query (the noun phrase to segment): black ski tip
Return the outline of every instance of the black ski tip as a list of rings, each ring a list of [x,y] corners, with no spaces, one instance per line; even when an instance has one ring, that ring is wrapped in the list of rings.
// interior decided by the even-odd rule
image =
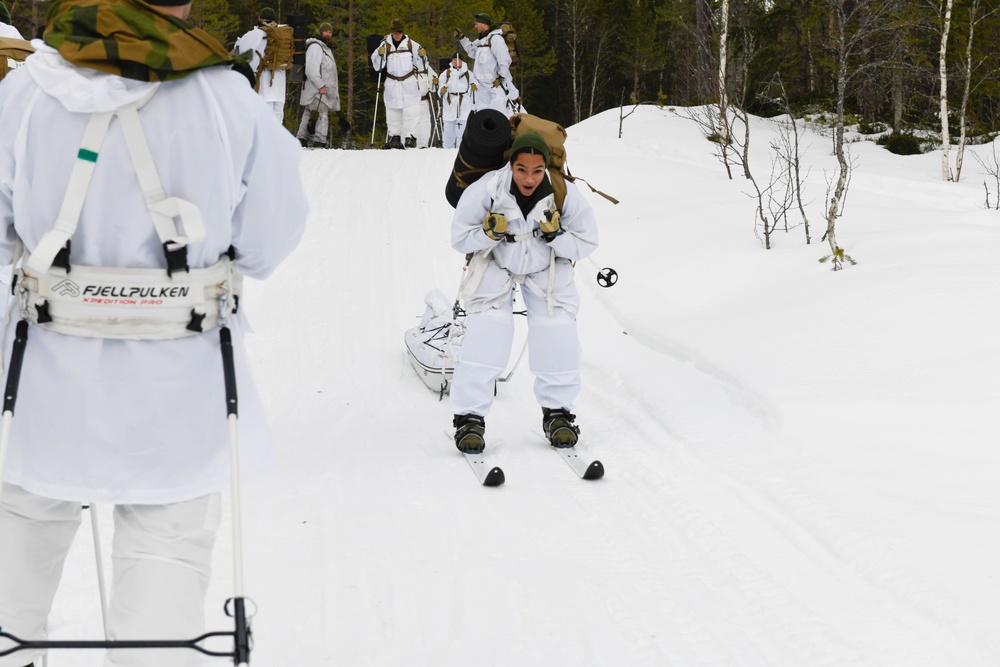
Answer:
[[[602,462],[598,460],[594,460],[588,467],[582,478],[588,480],[595,480],[603,478],[605,471]]]
[[[483,482],[483,485],[489,487],[501,486],[505,481],[505,475],[501,468],[497,467],[493,467],[486,476]]]

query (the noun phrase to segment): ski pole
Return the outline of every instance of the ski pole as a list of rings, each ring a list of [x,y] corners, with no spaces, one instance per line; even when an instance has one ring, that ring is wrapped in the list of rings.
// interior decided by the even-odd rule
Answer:
[[[381,91],[382,72],[380,69],[379,73],[377,87],[377,91],[375,103],[372,132],[370,146],[374,146],[375,131],[376,127],[378,110],[379,95]]]
[[[11,427],[17,396],[20,376],[28,335],[28,320],[21,319],[16,326],[3,402],[2,425],[0,425],[0,496],[2,496],[3,475],[9,444]]]
[[[103,632],[105,639],[109,639],[107,618],[108,614],[106,588],[101,543],[96,508],[95,504],[90,504],[88,509],[92,528],[92,534],[94,545],[96,566],[99,589],[99,594],[101,606]]]
[[[231,615],[234,619],[236,628],[234,654],[234,665],[245,665],[249,663],[250,645],[250,630],[247,622],[243,589],[242,535],[238,448],[238,407],[234,357],[231,332],[226,325],[220,328],[220,342],[223,360],[227,412],[229,427],[232,509],[234,584],[233,611]]]

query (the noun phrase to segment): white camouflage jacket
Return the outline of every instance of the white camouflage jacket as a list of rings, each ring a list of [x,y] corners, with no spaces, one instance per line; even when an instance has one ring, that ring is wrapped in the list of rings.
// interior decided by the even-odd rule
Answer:
[[[510,54],[500,29],[494,29],[474,41],[470,41],[467,37],[461,38],[460,42],[468,55],[474,59],[473,72],[477,79],[485,86],[492,86],[499,78],[505,88],[511,80],[510,68],[511,62]]]
[[[385,70],[383,77],[385,106],[390,109],[402,109],[419,103],[422,96],[416,74],[427,69],[427,59],[422,46],[405,34],[398,46],[393,45],[392,35],[386,35],[378,48],[384,48],[384,53],[380,54],[377,49],[369,56],[374,70]]]
[[[466,120],[473,109],[474,88],[478,88],[480,84],[463,61],[459,69],[450,66],[438,77],[442,119],[446,121]]]
[[[315,105],[317,97],[322,97],[322,101],[331,111],[340,111],[339,85],[337,68],[335,59],[329,46],[321,40],[315,38],[311,38],[306,41],[305,64],[305,78],[300,96],[300,105]],[[324,85],[328,92],[320,96],[319,91]]]
[[[488,212],[501,213],[507,217],[509,235],[521,235],[533,232],[547,209],[555,209],[554,194],[542,198],[525,218],[511,193],[512,173],[510,165],[485,175],[466,189],[457,205],[452,224],[452,247],[462,253],[482,253],[489,250],[492,259],[473,299],[466,306],[470,313],[484,310],[505,301],[515,282],[521,282],[544,299],[551,290],[555,303],[574,313],[579,309],[579,299],[573,279],[573,263],[590,255],[598,246],[598,231],[595,213],[574,184],[567,182],[567,193],[562,208],[560,221],[565,232],[548,243],[539,236],[511,242],[491,240],[482,229],[483,221]]]
[[[165,193],[196,204],[204,217],[206,240],[188,246],[188,263],[194,268],[213,266],[231,245],[236,249],[235,268],[246,277],[266,279],[295,247],[304,231],[307,205],[299,173],[301,147],[240,75],[223,67],[206,68],[175,81],[146,83],[68,64],[54,49],[35,42],[37,51],[5,78],[0,89],[0,263],[11,264],[19,237],[29,254],[56,221],[90,113],[114,110],[156,91],[138,113]],[[228,488],[228,431],[218,330],[172,340],[118,340],[66,335],[31,326],[4,479],[42,496],[74,501],[157,504],[181,501]],[[71,262],[79,265],[120,268],[164,268],[165,258],[119,123],[114,119],[101,145],[71,248]],[[244,316],[255,304],[248,298],[230,322],[237,368],[241,468],[246,474],[266,467],[272,458],[270,436],[243,342]],[[6,370],[19,307],[11,298],[5,320],[2,355]]]

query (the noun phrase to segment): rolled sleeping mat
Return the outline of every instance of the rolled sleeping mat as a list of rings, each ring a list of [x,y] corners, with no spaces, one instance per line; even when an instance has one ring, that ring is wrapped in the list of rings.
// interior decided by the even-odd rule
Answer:
[[[305,54],[305,46],[308,33],[307,27],[305,23],[305,16],[302,14],[287,14],[286,19],[287,23],[292,26],[294,42],[293,65],[290,75],[290,81],[300,82],[304,80]]]
[[[473,112],[468,118],[457,156],[446,186],[445,193],[448,203],[454,208],[466,188],[487,173],[500,168],[505,162],[504,156],[509,146],[511,138],[511,125],[507,117],[501,112],[491,109]]]

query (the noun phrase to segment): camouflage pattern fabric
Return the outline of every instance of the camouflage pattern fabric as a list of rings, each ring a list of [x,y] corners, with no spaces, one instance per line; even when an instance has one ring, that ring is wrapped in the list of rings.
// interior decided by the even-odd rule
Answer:
[[[46,21],[45,43],[59,51],[63,58],[76,66],[99,70],[135,80],[152,82],[177,79],[204,67],[233,63],[233,59],[220,42],[206,32],[181,19],[162,13],[141,0],[58,0],[50,6]]]

